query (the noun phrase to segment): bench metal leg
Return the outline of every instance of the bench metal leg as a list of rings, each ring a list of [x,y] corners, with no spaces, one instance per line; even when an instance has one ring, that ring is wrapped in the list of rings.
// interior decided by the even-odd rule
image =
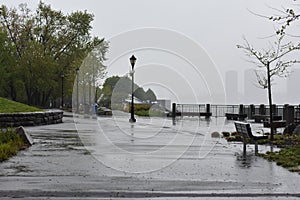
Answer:
[[[258,142],[259,141],[255,140],[255,154],[257,157],[258,153]]]
[[[246,141],[244,141],[243,144],[243,156],[246,157]]]

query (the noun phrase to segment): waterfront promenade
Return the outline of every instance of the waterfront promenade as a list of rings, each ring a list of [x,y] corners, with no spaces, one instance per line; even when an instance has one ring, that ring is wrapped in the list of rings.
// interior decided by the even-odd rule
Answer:
[[[245,161],[241,156],[242,146],[238,143],[229,144],[222,138],[210,138],[211,132],[219,128],[234,129],[233,124],[225,122],[224,124],[213,120],[209,121],[196,119],[178,120],[174,126],[171,120],[138,118],[137,122],[133,127],[128,121],[129,117],[101,118],[97,120],[85,119],[81,117],[73,118],[69,116],[64,118],[64,123],[45,126],[29,127],[25,129],[31,134],[35,144],[27,150],[22,151],[16,156],[5,162],[0,163],[0,199],[7,199],[19,197],[26,199],[127,199],[141,198],[150,199],[192,199],[200,197],[207,199],[293,199],[300,197],[299,186],[300,176],[261,158],[255,157],[251,151]],[[162,124],[154,125],[158,120]],[[110,143],[104,142],[106,137]]]

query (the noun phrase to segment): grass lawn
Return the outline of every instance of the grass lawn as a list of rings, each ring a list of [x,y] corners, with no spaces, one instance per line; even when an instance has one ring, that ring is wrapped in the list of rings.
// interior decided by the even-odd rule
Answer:
[[[17,154],[20,149],[24,146],[24,143],[21,137],[15,133],[13,129],[8,129],[4,131],[1,131],[0,129],[0,162],[6,160],[10,157]]]
[[[277,163],[277,165],[284,167],[293,172],[298,172],[300,175],[300,167],[299,169],[300,163],[300,146],[292,146],[280,150],[279,152],[268,152],[265,154],[260,154],[260,156],[268,160],[273,161]]]
[[[29,112],[42,111],[41,109],[34,107],[30,106],[17,102],[13,101],[0,97],[0,113],[12,113],[25,112]]]

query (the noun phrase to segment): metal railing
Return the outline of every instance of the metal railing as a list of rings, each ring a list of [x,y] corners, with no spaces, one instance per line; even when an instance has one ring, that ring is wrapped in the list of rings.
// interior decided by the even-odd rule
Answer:
[[[210,112],[212,117],[225,117],[226,113],[237,114],[247,114],[248,118],[249,116],[258,115],[269,115],[270,111],[270,107],[267,105],[262,105],[264,104],[258,105],[229,105],[207,104],[176,104],[176,112],[181,113],[205,113]],[[273,111],[274,115],[278,116],[282,116],[283,119],[284,117],[284,113],[285,107],[288,105],[277,105],[273,107]],[[300,106],[298,105],[299,106],[294,106],[295,110],[294,114],[295,118],[295,121],[299,121],[300,124]]]

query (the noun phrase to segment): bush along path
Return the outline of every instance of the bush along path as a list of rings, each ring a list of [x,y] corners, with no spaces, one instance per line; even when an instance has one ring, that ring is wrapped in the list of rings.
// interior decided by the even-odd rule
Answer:
[[[288,169],[288,170],[292,172],[296,172],[300,174],[300,135],[297,135],[293,134],[291,135],[287,134],[283,134],[285,135],[274,135],[274,139],[273,144],[282,150],[275,152],[266,152],[266,154],[259,154],[259,156],[264,158],[270,161],[273,161],[277,163],[277,165],[281,166]],[[237,132],[223,132],[223,136],[228,142],[241,141],[241,136],[239,136]],[[265,139],[267,140],[263,140],[259,141],[259,144],[270,144],[270,139]]]
[[[29,135],[25,133],[25,131],[22,127],[16,128],[12,128],[5,126],[4,128],[0,128],[0,162],[1,162],[8,159],[12,156],[16,155],[19,151],[28,147],[32,144],[32,140]],[[42,111],[41,109],[17,102],[13,101],[0,97],[0,113],[5,114],[18,113],[23,112],[21,113],[31,112]]]
[[[16,133],[15,129],[7,128],[9,129],[4,129],[0,130],[0,162],[8,159],[8,158],[17,154],[19,150],[24,149],[29,146],[27,145],[26,145],[23,139],[20,135]]]

